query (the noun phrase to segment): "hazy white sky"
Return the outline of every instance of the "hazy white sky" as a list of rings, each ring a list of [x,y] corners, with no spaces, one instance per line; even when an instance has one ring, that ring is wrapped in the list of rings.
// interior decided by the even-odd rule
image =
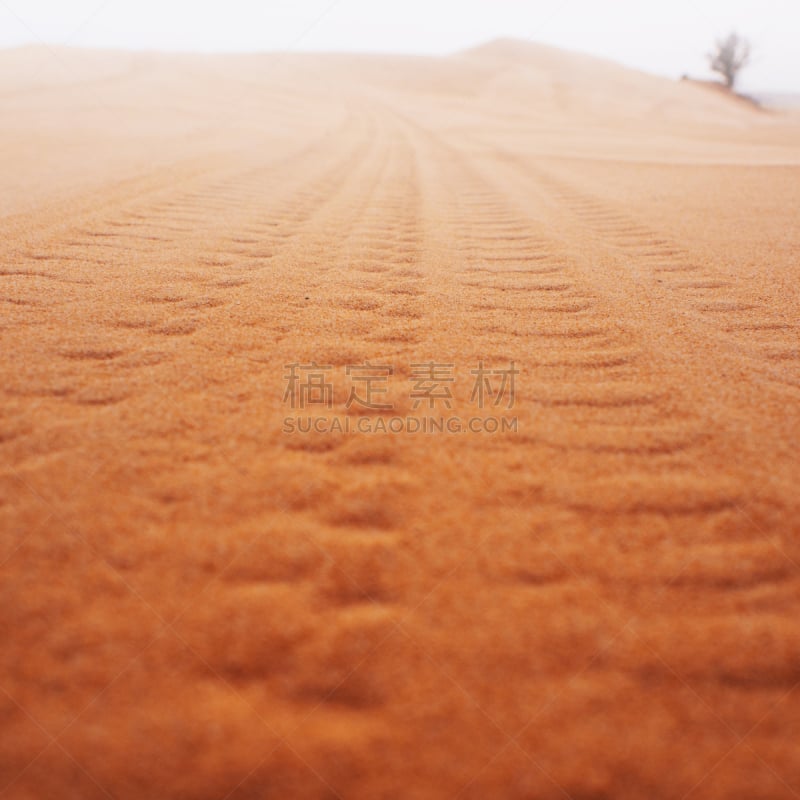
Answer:
[[[755,47],[754,64],[741,76],[744,90],[800,91],[800,0],[501,0],[236,0],[0,0],[0,47],[39,42],[142,49],[234,51],[273,50],[354,50],[444,54],[498,36],[513,36],[602,55],[641,69],[672,76],[685,72],[699,76],[706,74],[704,55],[715,37],[734,29],[751,39]]]

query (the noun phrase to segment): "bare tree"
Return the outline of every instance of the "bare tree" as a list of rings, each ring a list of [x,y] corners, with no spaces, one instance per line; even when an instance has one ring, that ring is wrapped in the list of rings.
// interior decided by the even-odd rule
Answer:
[[[714,50],[707,55],[711,70],[722,75],[728,88],[733,88],[738,74],[750,62],[751,50],[750,42],[733,32],[725,38],[716,41]]]

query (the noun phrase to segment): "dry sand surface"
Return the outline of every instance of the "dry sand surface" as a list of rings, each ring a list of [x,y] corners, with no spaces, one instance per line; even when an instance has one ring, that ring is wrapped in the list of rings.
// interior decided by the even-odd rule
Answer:
[[[339,55],[175,56],[31,48],[0,53],[1,239],[0,538],[0,797],[12,800],[119,798],[123,800],[410,799],[792,798],[800,795],[800,467],[800,116],[760,111],[702,86],[645,76],[602,61],[536,46],[502,42],[443,59]],[[434,414],[517,420],[517,431],[450,433],[285,433],[286,416],[367,423],[429,414],[427,401],[413,409],[419,366],[450,365],[451,410],[436,399]],[[332,407],[289,408],[287,364],[331,366]],[[517,368],[515,407],[474,404],[472,372],[481,360],[488,369]],[[380,411],[347,402],[358,364],[392,365]]]

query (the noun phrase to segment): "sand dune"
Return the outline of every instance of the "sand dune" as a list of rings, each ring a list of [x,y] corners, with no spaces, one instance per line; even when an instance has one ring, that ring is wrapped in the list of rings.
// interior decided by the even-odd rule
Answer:
[[[0,562],[2,566],[0,794],[3,798],[370,798],[791,798],[800,791],[796,746],[800,701],[800,505],[797,443],[800,438],[800,116],[757,110],[696,85],[647,76],[595,59],[528,44],[498,42],[444,59],[337,55],[186,56],[30,48],[0,53],[1,165]],[[428,400],[414,409],[420,364],[451,365],[452,408],[430,413],[517,421],[515,431],[449,433],[285,433],[287,416],[357,424],[428,415]],[[288,409],[289,364],[331,366],[332,408]],[[350,404],[347,368],[367,363],[394,367],[380,410]],[[475,406],[473,369],[517,369],[515,404]]]

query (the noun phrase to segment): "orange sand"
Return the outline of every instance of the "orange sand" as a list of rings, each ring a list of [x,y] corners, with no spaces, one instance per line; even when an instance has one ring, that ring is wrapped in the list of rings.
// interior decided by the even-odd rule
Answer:
[[[704,87],[654,78],[581,56],[505,41],[446,59],[361,56],[160,56],[31,49],[0,53],[0,192],[2,381],[0,385],[0,633],[0,798],[143,800],[531,798],[792,798],[800,794],[800,501],[797,444],[800,439],[800,119],[758,111]],[[399,416],[412,415],[412,363],[454,364],[453,414],[470,416],[471,368],[517,364],[516,434],[285,434],[285,364],[333,366],[334,408],[316,415],[373,421],[389,413],[345,407],[347,365],[393,364],[388,397]]]

